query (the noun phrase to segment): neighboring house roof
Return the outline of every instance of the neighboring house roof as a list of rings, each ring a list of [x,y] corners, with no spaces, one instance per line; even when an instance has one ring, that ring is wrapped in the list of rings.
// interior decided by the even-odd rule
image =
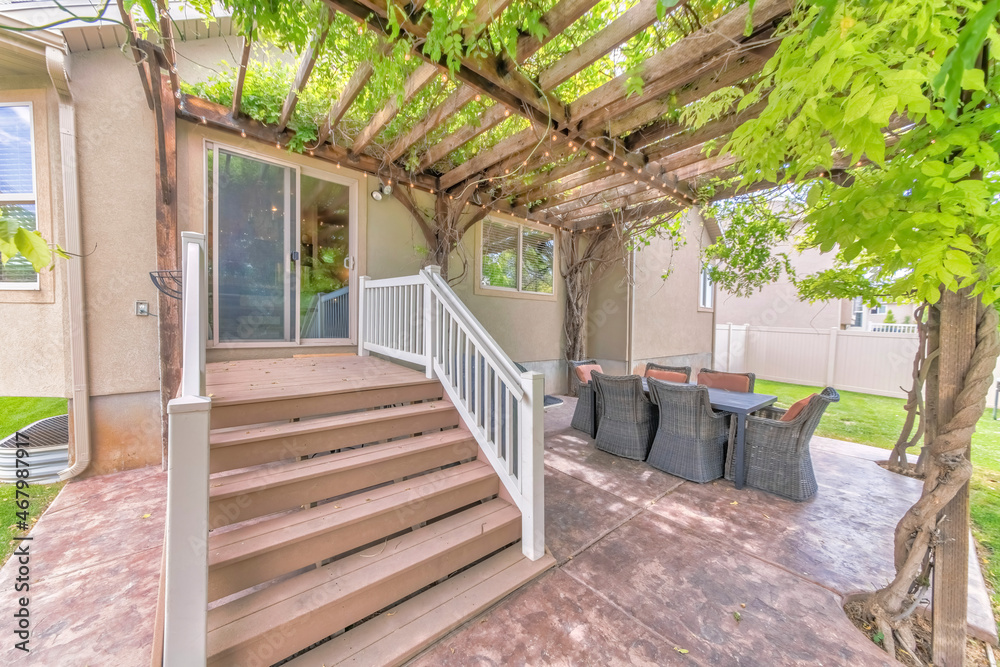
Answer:
[[[82,21],[72,21],[45,32],[57,36],[62,33],[70,53],[123,47],[126,37],[125,28],[112,22],[87,23]],[[217,5],[215,9],[215,21],[206,26],[204,15],[187,6],[174,3],[169,7],[176,37],[183,41],[201,40],[236,34],[236,30],[225,9]],[[68,14],[53,1],[23,0],[14,0],[6,3],[0,2],[0,21],[15,21],[23,25],[33,26],[44,25],[66,18]],[[91,0],[68,0],[60,4],[75,14],[82,16],[95,16],[100,8]],[[121,17],[115,3],[110,3],[105,14],[107,18],[116,21]]]

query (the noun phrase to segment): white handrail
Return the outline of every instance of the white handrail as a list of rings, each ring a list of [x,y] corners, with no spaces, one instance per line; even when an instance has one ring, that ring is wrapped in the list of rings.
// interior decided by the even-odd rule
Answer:
[[[168,667],[205,664],[207,653],[207,625],[209,437],[211,399],[205,395],[205,342],[207,338],[207,294],[205,236],[183,231],[182,236],[182,357],[183,361],[180,396],[168,402],[168,470],[165,538],[163,664]]]
[[[522,514],[522,551],[534,561],[544,555],[543,377],[540,373],[521,372],[442,278],[438,267],[429,267],[416,276],[376,280],[360,277],[358,354],[375,353],[423,366],[428,376],[441,381],[447,395]]]

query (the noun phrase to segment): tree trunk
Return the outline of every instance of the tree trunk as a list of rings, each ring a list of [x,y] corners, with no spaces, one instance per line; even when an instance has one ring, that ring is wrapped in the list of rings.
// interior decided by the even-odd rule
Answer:
[[[933,549],[935,558],[940,558],[942,533],[939,527],[940,514],[964,488],[971,476],[972,466],[968,455],[975,426],[985,409],[985,402],[1000,348],[997,311],[991,306],[983,307],[976,298],[969,305],[967,296],[947,295],[941,301],[942,310],[940,340],[943,344],[940,367],[942,375],[938,384],[940,396],[935,411],[937,423],[927,430],[927,469],[922,496],[899,521],[895,534],[896,577],[888,586],[875,592],[868,600],[868,613],[885,638],[885,648],[895,656],[895,640],[915,657],[915,643],[908,619],[929,587]],[[976,313],[976,327],[967,327],[966,335],[975,335],[974,345],[966,345],[961,341],[962,327],[944,326],[953,319],[960,323],[962,314],[951,315],[950,309],[970,308]],[[967,504],[957,510],[965,516],[953,516],[965,532],[950,539],[952,544],[967,540]],[[965,618],[964,611],[959,618],[950,618],[942,623],[946,627],[960,622],[964,644]],[[932,319],[932,329],[940,326]],[[951,332],[959,337],[955,340],[950,338]],[[961,665],[960,661],[946,664]]]

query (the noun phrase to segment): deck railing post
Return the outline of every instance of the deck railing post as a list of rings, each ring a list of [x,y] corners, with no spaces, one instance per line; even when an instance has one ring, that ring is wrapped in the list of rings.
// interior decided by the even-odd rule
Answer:
[[[525,556],[536,561],[544,555],[545,540],[544,492],[544,374],[529,371],[521,374],[521,387],[524,393],[520,403],[520,443],[519,454],[520,458],[519,475],[523,503],[522,516],[522,549]]]
[[[435,311],[432,284],[432,274],[440,277],[441,271],[439,266],[433,265],[425,268],[422,273],[425,280],[423,291],[424,352],[426,359],[426,378],[434,378],[435,341],[434,334],[435,329],[434,325]]]
[[[168,402],[168,478],[165,539],[163,666],[205,665],[207,653],[208,508],[209,502],[209,438],[211,399],[203,396],[182,396]]]
[[[358,347],[358,356],[368,356],[368,352],[365,348],[365,339],[367,334],[366,327],[366,319],[367,315],[366,310],[366,283],[369,279],[368,275],[358,277],[358,306],[357,310],[358,314],[357,337]]]

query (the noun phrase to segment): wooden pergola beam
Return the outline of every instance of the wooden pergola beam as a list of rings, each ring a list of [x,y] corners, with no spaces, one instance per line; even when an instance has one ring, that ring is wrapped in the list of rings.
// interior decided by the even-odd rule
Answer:
[[[333,131],[346,114],[356,99],[364,89],[374,72],[373,62],[365,61],[356,69],[336,100],[332,104],[318,135],[317,144],[322,146],[331,136]],[[386,56],[391,50],[391,44],[382,42],[378,52],[380,56]]]
[[[355,155],[361,154],[364,150],[395,116],[399,112],[400,104],[398,96],[392,96],[380,110],[376,112],[367,125],[356,137],[350,152]],[[438,73],[438,67],[429,63],[422,63],[404,82],[402,97],[402,104],[406,104],[414,98],[420,90],[430,82]]]
[[[234,118],[240,117],[241,109],[242,99],[248,65],[252,47],[252,39],[247,35],[243,40],[242,52],[233,94],[231,109],[231,113]]]
[[[522,64],[542,48],[546,44],[569,27],[595,6],[599,0],[561,0],[542,16],[541,22],[548,29],[548,33],[543,37],[539,38],[532,35],[524,35],[518,38],[516,53],[517,64]]]
[[[175,96],[179,94],[180,90],[180,82],[176,64],[176,55],[174,47],[174,38],[172,21],[169,15],[165,0],[157,0],[157,11],[162,42],[163,51],[168,61],[169,65],[168,69],[172,92]]]
[[[680,211],[682,207],[672,200],[664,198],[649,204],[641,204],[624,209],[618,212],[609,212],[586,218],[575,220],[569,228],[575,231],[583,231],[602,227],[614,224],[624,224]]]
[[[440,184],[443,189],[449,189],[478,174],[486,169],[503,161],[510,156],[532,147],[544,140],[546,132],[544,128],[530,127],[501,141],[494,147],[477,155],[461,165],[447,172],[440,177]]]
[[[331,24],[328,10],[324,7],[321,12],[320,24],[313,38],[300,59],[295,78],[291,88],[284,102],[277,126],[279,132],[286,128],[296,107],[299,96],[307,84],[319,54],[321,48],[327,37]]]
[[[469,102],[473,100],[477,93],[474,89],[460,84],[447,98],[405,134],[402,138],[398,139],[388,151],[388,159],[394,161],[398,159],[440,125],[445,122]]]
[[[182,119],[279,147],[287,143],[289,131],[277,132],[274,126],[269,126],[249,118],[232,118],[228,108],[202,98],[182,94],[177,106],[177,116]],[[425,174],[410,174],[393,165],[366,155],[352,156],[342,146],[323,144],[307,151],[309,156],[340,166],[342,163],[370,174],[390,177],[396,182],[414,183],[424,189],[437,191],[439,187],[435,178]]]
[[[623,193],[598,202],[577,208],[572,211],[573,219],[582,219],[611,210],[626,208],[662,199],[663,195],[657,191],[644,189],[639,192]],[[567,214],[560,216],[563,220],[567,220]]]
[[[539,85],[545,90],[552,90],[650,26],[657,20],[657,8],[658,0],[640,0],[640,2],[567,54],[541,72],[538,77]],[[669,10],[670,14],[687,3],[683,0]]]
[[[456,75],[459,80],[537,123],[545,125],[552,123],[557,127],[565,127],[567,120],[566,106],[554,96],[542,93],[538,87],[516,70],[501,71],[499,58],[473,55],[464,57]],[[390,35],[391,29],[387,21],[388,3],[396,0],[364,0],[364,4],[357,0],[323,0],[331,7],[363,23],[370,25],[384,35]],[[418,11],[400,20],[399,32],[403,37],[419,42],[426,39],[431,29],[429,13]],[[435,61],[421,51],[420,56],[429,62],[445,68],[448,64],[447,57],[443,55]]]
[[[730,52],[745,39],[743,34],[749,12],[749,4],[744,4],[727,13],[702,29],[649,57],[636,70],[625,73],[582,96],[569,105],[569,113],[576,129],[588,129],[585,120],[590,120],[590,125],[620,114],[630,104],[626,86],[629,78],[639,76],[643,77],[647,93],[651,88],[657,96],[661,87],[663,92],[695,80],[711,66],[713,57],[723,52]],[[776,19],[789,13],[792,8],[791,0],[759,0],[753,8],[754,26],[765,26]],[[633,102],[633,108],[643,102]]]
[[[445,157],[453,151],[501,123],[509,117],[511,111],[502,105],[496,104],[486,111],[477,123],[470,123],[463,126],[444,138],[436,144],[430,147],[421,158],[417,170],[425,170]]]

